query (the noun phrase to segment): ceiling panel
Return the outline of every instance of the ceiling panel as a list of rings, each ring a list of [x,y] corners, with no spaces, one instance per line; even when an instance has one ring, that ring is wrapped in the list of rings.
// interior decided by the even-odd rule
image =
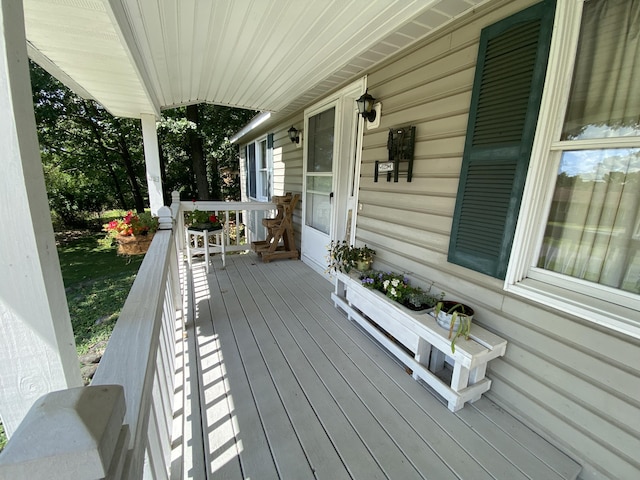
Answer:
[[[27,37],[33,57],[75,89],[97,100],[116,115],[136,117],[141,113],[158,113],[160,108],[199,102],[207,102],[286,114],[307,104],[310,98],[325,94],[394,53],[421,39],[456,15],[478,4],[480,0],[388,0],[382,1],[336,0],[297,1],[293,0],[31,0],[24,0]]]

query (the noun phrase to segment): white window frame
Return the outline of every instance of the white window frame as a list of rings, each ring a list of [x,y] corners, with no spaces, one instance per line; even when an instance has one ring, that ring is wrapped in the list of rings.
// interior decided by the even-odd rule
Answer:
[[[581,24],[583,0],[558,2],[554,24],[554,31],[537,129],[519,217],[504,286],[505,290],[533,301],[573,315],[636,338],[640,337],[640,295],[570,277],[536,267],[538,257],[554,191],[557,174],[563,150],[568,147],[572,150],[592,148],[640,147],[640,137],[575,141],[559,141],[570,90],[574,64]]]
[[[273,191],[273,149],[268,148],[268,136],[263,136],[248,144],[247,147],[253,143],[255,150],[255,167],[256,197],[251,196],[251,191],[247,191],[247,196],[252,200],[264,202],[270,201]],[[261,168],[263,151],[260,147],[264,142],[266,155],[265,168]],[[250,183],[251,168],[247,168],[247,174],[248,178],[247,185],[251,184]],[[265,190],[265,181],[267,196],[261,194]]]

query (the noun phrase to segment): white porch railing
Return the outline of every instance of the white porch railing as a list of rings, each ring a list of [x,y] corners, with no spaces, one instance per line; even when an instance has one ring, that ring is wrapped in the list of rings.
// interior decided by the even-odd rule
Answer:
[[[34,478],[61,479],[85,479],[106,478],[113,479],[168,479],[173,416],[175,345],[174,335],[178,310],[182,308],[175,238],[170,209],[163,207],[160,212],[160,226],[142,263],[91,385],[47,394],[36,402],[16,431],[0,456],[0,479]]]
[[[224,235],[226,246],[226,252],[250,251],[252,241],[266,238],[267,232],[261,221],[265,217],[274,216],[277,208],[276,204],[265,202],[231,202],[209,201],[180,201],[177,192],[173,193],[172,205],[180,204],[180,209],[173,212],[175,214],[177,231],[184,232],[184,218],[185,214],[195,209],[213,213],[219,218],[224,219]],[[185,234],[182,234],[178,242],[179,248],[184,251]]]
[[[213,212],[225,221],[224,234],[228,252],[250,250],[252,235],[267,235],[260,219],[275,212],[276,206],[270,203],[244,202],[181,202],[174,191],[171,207],[160,208],[160,226],[142,263],[91,385],[49,393],[35,403],[0,455],[0,480],[21,478],[74,479],[169,479],[175,368],[175,329],[183,305],[178,265],[184,248],[184,213],[193,209]]]

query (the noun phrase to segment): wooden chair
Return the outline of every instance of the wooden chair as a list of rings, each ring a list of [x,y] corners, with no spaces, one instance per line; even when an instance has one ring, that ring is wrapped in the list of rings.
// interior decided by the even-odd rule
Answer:
[[[277,206],[277,215],[273,218],[266,218],[262,220],[262,224],[267,228],[267,237],[265,240],[252,242],[252,249],[261,256],[264,262],[268,262],[274,259],[283,258],[299,258],[299,253],[296,247],[292,219],[293,212],[300,198],[299,194],[293,195],[290,193],[284,196],[274,196],[272,200]]]

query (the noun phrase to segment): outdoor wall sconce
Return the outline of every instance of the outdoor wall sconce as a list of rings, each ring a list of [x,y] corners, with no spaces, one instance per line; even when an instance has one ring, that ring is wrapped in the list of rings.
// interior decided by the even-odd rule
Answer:
[[[369,94],[367,89],[363,95],[356,100],[358,111],[359,114],[369,122],[368,128],[375,128],[379,125],[380,121],[381,103],[376,103],[376,99]]]
[[[288,136],[292,143],[294,143],[299,144],[300,140],[300,133],[294,126],[290,126],[292,127],[288,130]]]

